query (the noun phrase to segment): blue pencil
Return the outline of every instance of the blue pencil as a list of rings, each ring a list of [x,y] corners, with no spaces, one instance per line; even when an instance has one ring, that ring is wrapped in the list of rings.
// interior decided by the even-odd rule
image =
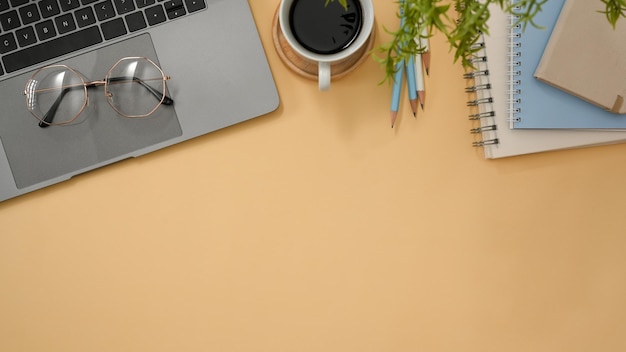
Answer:
[[[393,128],[396,120],[400,102],[401,89],[403,81],[404,71],[404,62],[402,61],[396,64],[396,71],[394,77],[392,92],[391,110],[391,127]]]
[[[406,66],[407,80],[408,84],[409,96],[411,108],[414,116],[416,116],[417,108],[417,99],[418,101],[415,68],[414,55],[410,55],[409,60]]]
[[[396,64],[396,71],[394,77],[394,83],[392,91],[391,114],[391,127],[393,128],[396,120],[400,102],[401,88],[403,83],[404,69],[406,64],[406,69],[410,103],[413,114],[416,117],[417,103],[417,94],[414,61],[413,57],[411,56],[408,63],[403,60]],[[400,15],[401,19],[400,26],[403,27],[405,20],[402,6],[404,5],[404,0],[400,0]],[[398,43],[400,48],[407,43]]]

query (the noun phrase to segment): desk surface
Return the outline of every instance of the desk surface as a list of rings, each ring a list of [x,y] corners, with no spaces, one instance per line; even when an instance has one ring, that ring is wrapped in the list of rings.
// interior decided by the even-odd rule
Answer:
[[[251,4],[282,99],[281,108],[266,116],[133,160],[126,161],[0,204],[0,351],[223,351],[430,351],[626,351],[626,225],[623,219],[626,208],[626,144],[487,161],[471,146],[460,67],[454,64],[442,37],[433,38],[433,61],[426,111],[414,119],[405,100],[395,130],[389,127],[390,86],[377,84],[383,74],[380,66],[371,60],[332,85],[331,92],[318,93],[316,84],[287,71],[272,46],[271,22],[278,0],[251,0]],[[375,0],[379,44],[390,39],[381,27],[397,28],[394,1]]]

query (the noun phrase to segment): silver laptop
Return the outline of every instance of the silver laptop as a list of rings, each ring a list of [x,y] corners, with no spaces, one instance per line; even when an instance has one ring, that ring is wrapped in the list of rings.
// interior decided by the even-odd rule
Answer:
[[[277,91],[247,0],[0,0],[0,201],[57,183],[94,169],[125,159],[142,155],[273,111],[280,105]],[[88,102],[76,120],[64,125],[42,125],[29,110],[27,104],[40,104],[25,94],[27,84],[37,69],[55,64],[68,66],[90,81],[102,80],[117,61],[125,57],[141,57],[150,59],[168,76],[166,94],[173,100],[173,104],[161,104],[150,116],[138,118],[124,117],[107,102],[103,87],[87,88]]]

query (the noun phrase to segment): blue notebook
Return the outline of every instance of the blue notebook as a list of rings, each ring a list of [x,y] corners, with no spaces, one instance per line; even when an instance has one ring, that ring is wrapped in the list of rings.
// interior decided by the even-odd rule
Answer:
[[[565,0],[549,0],[542,7],[542,11],[536,15],[535,22],[545,29],[539,29],[530,25],[523,31],[519,28],[512,29],[513,50],[519,52],[519,66],[512,68],[512,76],[510,81],[512,97],[511,128],[520,129],[626,129],[626,116],[612,113],[540,81],[534,77],[534,73],[539,63]]]

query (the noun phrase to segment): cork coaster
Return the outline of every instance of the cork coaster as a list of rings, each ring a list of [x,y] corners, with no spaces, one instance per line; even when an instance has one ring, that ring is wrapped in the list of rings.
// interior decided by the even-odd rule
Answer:
[[[278,14],[276,10],[272,24],[273,38],[273,43],[280,58],[287,67],[299,75],[306,78],[314,80],[318,80],[318,63],[298,55],[293,50],[287,42],[280,28]],[[354,70],[369,57],[369,52],[373,49],[375,40],[375,25],[371,34],[364,46],[348,58],[331,64],[331,78],[336,79],[341,78]]]

